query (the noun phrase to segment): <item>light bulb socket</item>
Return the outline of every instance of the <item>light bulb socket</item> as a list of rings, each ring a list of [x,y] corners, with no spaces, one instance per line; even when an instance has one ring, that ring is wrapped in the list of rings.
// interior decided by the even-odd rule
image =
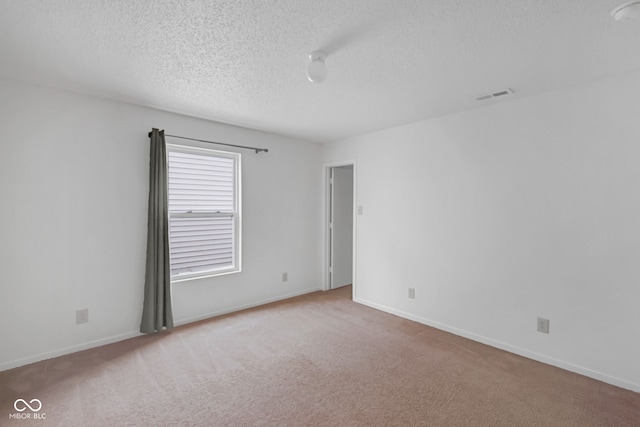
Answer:
[[[324,62],[326,60],[327,56],[326,52],[320,51],[314,51],[309,54],[309,58],[311,62],[316,61],[320,61]]]

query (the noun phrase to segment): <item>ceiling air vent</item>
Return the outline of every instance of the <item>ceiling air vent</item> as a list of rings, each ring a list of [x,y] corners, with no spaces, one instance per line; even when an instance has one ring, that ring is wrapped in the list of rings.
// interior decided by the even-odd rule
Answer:
[[[503,90],[488,94],[482,95],[476,98],[477,101],[482,101],[503,96],[509,95],[514,93],[513,89],[508,88]]]

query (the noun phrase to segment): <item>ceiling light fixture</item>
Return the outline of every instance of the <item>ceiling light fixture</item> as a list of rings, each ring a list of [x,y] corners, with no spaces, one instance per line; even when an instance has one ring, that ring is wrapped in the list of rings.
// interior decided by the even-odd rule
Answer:
[[[322,83],[326,79],[327,75],[327,69],[325,64],[325,60],[327,56],[326,52],[318,51],[314,51],[309,54],[310,63],[307,68],[307,77],[310,82],[317,83]]]
[[[631,1],[617,7],[611,12],[611,16],[617,21],[624,21],[640,16],[640,1]]]

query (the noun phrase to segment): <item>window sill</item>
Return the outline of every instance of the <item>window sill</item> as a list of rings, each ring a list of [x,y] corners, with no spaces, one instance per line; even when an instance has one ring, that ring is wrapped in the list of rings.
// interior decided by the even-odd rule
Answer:
[[[226,275],[237,273],[241,272],[241,269],[237,269],[217,271],[212,271],[197,273],[180,275],[175,277],[171,277],[171,284],[181,283],[184,282],[201,279],[209,278]]]

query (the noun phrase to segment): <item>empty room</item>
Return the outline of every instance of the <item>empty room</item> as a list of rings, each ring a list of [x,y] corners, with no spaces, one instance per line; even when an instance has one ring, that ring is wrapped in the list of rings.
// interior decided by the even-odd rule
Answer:
[[[640,2],[612,0],[428,0],[226,1],[208,0],[2,0],[0,10],[0,426],[640,426]]]

